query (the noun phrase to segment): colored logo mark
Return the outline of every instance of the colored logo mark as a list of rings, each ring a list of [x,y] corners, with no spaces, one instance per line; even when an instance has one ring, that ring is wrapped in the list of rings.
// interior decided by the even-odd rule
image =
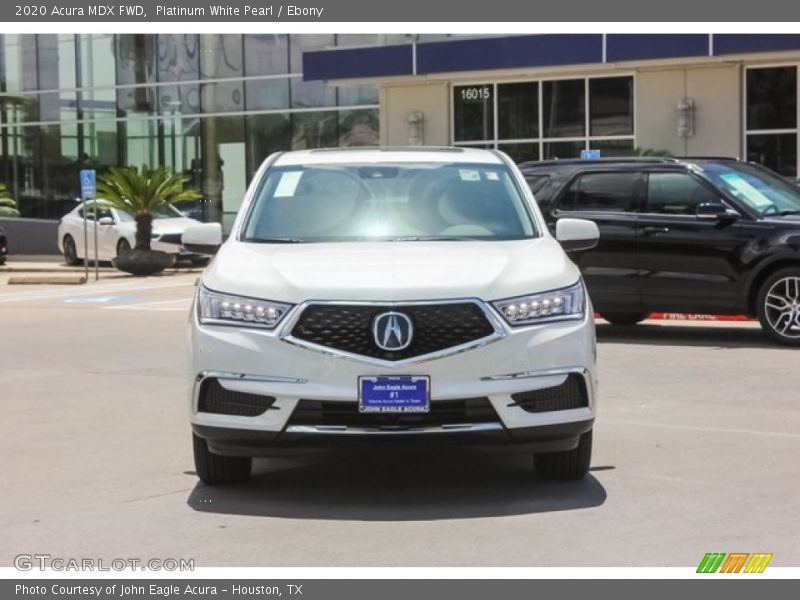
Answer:
[[[706,553],[696,571],[698,573],[737,573],[741,572],[748,573],[763,573],[766,568],[773,557],[773,553]]]

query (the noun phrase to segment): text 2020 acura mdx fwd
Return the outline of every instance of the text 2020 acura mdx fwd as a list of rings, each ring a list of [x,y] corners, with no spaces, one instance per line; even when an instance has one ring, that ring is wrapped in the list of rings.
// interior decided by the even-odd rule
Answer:
[[[356,149],[289,152],[270,156],[255,175],[230,234],[201,278],[191,314],[192,382],[191,413],[197,474],[208,485],[241,481],[250,474],[251,457],[358,442],[404,446],[421,442],[503,445],[534,453],[538,474],[553,478],[581,478],[589,468],[596,397],[595,340],[592,308],[579,272],[563,250],[592,247],[597,241],[597,226],[586,220],[562,219],[552,237],[519,170],[503,153],[468,149]],[[208,251],[221,242],[220,225],[206,224],[186,230],[183,240],[190,248]]]

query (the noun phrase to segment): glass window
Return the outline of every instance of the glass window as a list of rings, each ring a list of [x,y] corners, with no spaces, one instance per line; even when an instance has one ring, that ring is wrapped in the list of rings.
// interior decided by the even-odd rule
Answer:
[[[242,36],[238,34],[200,34],[200,75],[204,78],[227,78],[243,76]]]
[[[779,129],[792,129],[797,127],[797,68],[793,66],[759,69],[747,69],[746,74],[747,104],[747,130]]]
[[[142,34],[116,34],[114,50],[117,68],[117,85],[125,85],[142,84],[155,82],[156,74],[156,61],[155,36]]]
[[[800,214],[800,189],[795,185],[790,184],[783,178],[766,169],[753,165],[741,163],[704,164],[703,168],[707,177],[738,200],[752,209],[763,215],[781,215]]]
[[[373,163],[359,164],[329,164],[318,166],[290,166],[270,169],[254,205],[252,215],[244,227],[244,241],[262,241],[337,242],[363,240],[410,242],[431,239],[521,239],[534,235],[534,225],[507,169],[503,165],[427,163]]]
[[[629,135],[633,133],[633,79],[629,77],[611,77],[607,78],[594,78],[589,80],[590,102],[590,135],[594,136]]]
[[[244,108],[244,98],[242,81],[225,81],[227,82],[204,83],[200,85],[201,93],[201,104],[203,112],[223,112],[242,111]]]
[[[497,86],[498,102],[498,134],[500,139],[521,139],[538,137],[538,110],[539,102],[538,98],[539,88],[538,82],[526,83],[502,84]]]
[[[158,34],[157,40],[158,81],[167,81],[194,80],[199,78],[199,49],[198,36],[194,34]]]
[[[695,215],[697,206],[704,203],[717,202],[721,200],[719,194],[690,175],[685,173],[652,173],[648,175],[647,192],[647,203],[645,212],[676,215]]]
[[[563,142],[544,142],[544,159],[558,159],[579,158],[582,150],[586,148],[585,141],[567,141]]]
[[[793,133],[785,134],[747,134],[747,159],[768,167],[785,176],[793,178],[798,177],[797,164],[797,134]]]
[[[82,87],[86,88],[97,87],[113,87],[116,83],[116,74],[114,36],[110,34],[80,34],[81,60],[80,82]]]
[[[322,81],[304,81],[299,78],[292,78],[290,81],[290,87],[291,107],[296,108],[325,107],[332,107],[336,105],[336,87]]]
[[[589,143],[590,148],[600,150],[602,157],[629,157],[633,155],[634,146],[633,139],[616,139],[612,140],[591,140]]]
[[[488,84],[479,84],[481,85],[458,86],[454,88],[454,135],[456,141],[477,141],[494,139],[494,117],[493,86]]]
[[[531,175],[525,174],[525,178],[528,185],[533,193],[535,194],[544,188],[546,184],[550,181],[550,175]]]
[[[518,164],[526,161],[534,161],[539,160],[539,145],[538,141],[533,143],[513,143],[499,144],[498,149],[508,154],[511,159]]]
[[[339,111],[339,136],[338,145],[342,147],[359,146],[377,146],[379,143],[379,118],[377,109],[366,109],[362,110]]]
[[[378,86],[370,84],[356,85],[341,86],[337,88],[339,106],[352,106],[370,104],[378,104],[379,100],[378,93]]]
[[[291,114],[292,137],[291,142],[291,149],[295,150],[315,148],[336,147],[338,139],[338,111],[320,111],[318,112],[300,112]]]
[[[249,76],[264,75],[276,75],[289,73],[289,46],[288,35],[282,34],[258,34],[244,36],[244,48],[245,74]]]
[[[187,84],[183,85],[166,85],[157,87],[159,113],[164,115],[185,114],[196,114],[200,112],[200,90],[198,84]]]
[[[544,137],[548,138],[563,137],[576,137],[585,135],[585,112],[586,106],[584,78],[573,80],[547,81],[543,82],[543,115]]]
[[[290,115],[286,114],[271,114],[251,115],[246,118],[246,126],[248,150],[248,171],[247,176],[249,180],[265,159],[271,154],[278,151],[285,151],[291,148],[291,132]]]
[[[635,210],[639,173],[589,173],[579,177],[572,183],[558,206],[559,210],[570,211],[584,211],[627,212]]]
[[[245,81],[246,105],[248,110],[266,110],[283,109],[289,107],[289,78],[285,79],[249,80]]]

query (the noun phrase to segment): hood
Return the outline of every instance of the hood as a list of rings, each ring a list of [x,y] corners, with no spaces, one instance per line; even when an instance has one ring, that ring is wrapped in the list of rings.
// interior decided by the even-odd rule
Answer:
[[[224,244],[203,276],[203,285],[215,291],[293,303],[314,300],[388,301],[429,300],[469,297],[493,300],[561,288],[573,284],[579,277],[579,272],[552,237],[527,240],[500,242],[473,242],[469,241],[276,244],[243,243],[232,240]]]

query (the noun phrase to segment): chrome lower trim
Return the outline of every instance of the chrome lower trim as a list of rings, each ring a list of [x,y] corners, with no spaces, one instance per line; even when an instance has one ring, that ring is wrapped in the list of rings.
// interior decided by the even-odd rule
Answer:
[[[294,378],[278,376],[264,375],[257,375],[231,372],[211,371],[203,371],[197,375],[195,382],[202,382],[204,379],[211,378],[231,380],[239,380],[278,383],[284,383],[303,384],[307,383],[307,379]]]
[[[481,381],[489,381],[512,380],[527,378],[533,378],[560,375],[567,375],[576,373],[588,377],[588,371],[585,367],[575,366],[565,367],[547,369],[534,371],[520,372],[510,374],[486,376],[480,378]]]
[[[286,433],[338,435],[417,435],[457,433],[470,433],[496,431],[503,431],[503,425],[497,421],[492,423],[458,424],[424,427],[403,428],[401,425],[396,428],[388,427],[369,427],[293,425],[286,427]]]
[[[279,338],[296,346],[316,351],[327,355],[355,360],[360,362],[379,366],[394,367],[423,362],[457,354],[469,350],[487,345],[505,337],[509,333],[504,323],[491,306],[477,298],[459,298],[443,300],[396,301],[307,301],[293,308],[280,329]],[[376,306],[386,306],[400,309],[404,306],[459,304],[458,303],[472,303],[480,308],[493,328],[495,332],[482,338],[435,352],[394,361],[375,358],[348,352],[302,340],[291,335],[291,331],[307,307],[313,305]]]
[[[257,375],[241,373],[217,371],[201,371],[195,378],[192,391],[192,411],[195,415],[198,410],[199,391],[200,391],[202,382],[206,379],[211,378],[226,380],[245,381],[252,381],[274,383],[303,384],[307,383],[306,379],[291,378],[287,377],[263,375]]]

